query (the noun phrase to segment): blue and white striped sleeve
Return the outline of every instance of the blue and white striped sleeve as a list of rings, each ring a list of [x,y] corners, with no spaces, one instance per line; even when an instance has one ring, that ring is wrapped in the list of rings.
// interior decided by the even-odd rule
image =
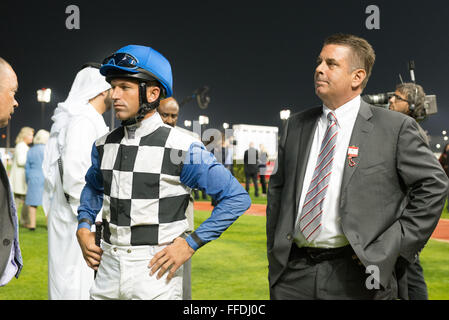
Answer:
[[[240,216],[250,207],[251,203],[250,197],[246,191],[233,175],[220,163],[215,158],[213,154],[207,151],[201,143],[195,142],[190,146],[183,165],[180,178],[182,183],[191,188],[197,188],[203,190],[214,199],[218,203],[213,210],[210,217],[201,224],[186,240],[191,247],[196,250],[205,244],[217,238]]]

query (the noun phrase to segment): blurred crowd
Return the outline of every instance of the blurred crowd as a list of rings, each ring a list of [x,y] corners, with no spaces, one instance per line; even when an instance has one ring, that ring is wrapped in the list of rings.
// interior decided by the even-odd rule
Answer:
[[[10,180],[15,202],[17,207],[22,206],[20,214],[20,225],[25,228],[34,231],[36,227],[36,217],[37,207],[42,205],[42,198],[44,186],[44,175],[42,167],[45,145],[49,138],[49,132],[43,129],[36,132],[33,128],[25,126],[21,129],[15,140],[15,147],[13,153],[6,157]]]

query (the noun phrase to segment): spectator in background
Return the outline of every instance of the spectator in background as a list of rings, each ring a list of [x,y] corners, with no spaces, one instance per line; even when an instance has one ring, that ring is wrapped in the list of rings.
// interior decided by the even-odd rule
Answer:
[[[177,122],[179,114],[179,105],[176,100],[172,97],[161,100],[159,107],[158,106],[157,111],[161,117],[161,118],[164,123],[176,128],[181,131],[194,137],[200,141],[200,137],[192,131],[187,130],[177,126]],[[199,200],[200,198],[198,189],[193,189],[195,200]],[[207,201],[207,194],[202,190],[202,199]],[[193,215],[192,218],[193,220]],[[191,299],[186,299],[189,300]]]
[[[439,158],[439,161],[443,169],[448,177],[449,177],[449,144],[446,144]],[[449,210],[449,200],[447,203],[447,210]]]
[[[28,209],[24,201],[27,192],[27,188],[25,176],[25,168],[27,153],[29,149],[29,145],[33,142],[34,129],[27,127],[23,127],[20,131],[15,141],[16,144],[10,173],[10,180],[17,208],[21,203],[22,205],[20,221],[22,226],[29,228],[29,222]]]
[[[262,194],[266,195],[267,191],[267,185],[265,177],[266,173],[266,168],[268,159],[268,155],[265,148],[263,144],[259,144],[260,151],[258,165],[259,169],[260,181],[262,188]]]
[[[162,121],[166,124],[194,137],[199,140],[199,136],[195,133],[177,126],[176,127],[179,114],[179,106],[177,102],[173,97],[169,97],[160,101],[159,105],[157,110],[161,117]],[[183,274],[183,300],[192,300],[191,283],[191,258],[184,263]],[[185,234],[190,235],[194,230],[194,200],[191,193],[189,200],[189,204],[186,209],[185,213],[189,227]],[[193,190],[199,200],[198,189],[193,189]],[[206,196],[203,190],[203,199]]]
[[[225,168],[226,168],[234,175],[233,161],[234,152],[232,139],[227,139],[229,140],[226,140],[224,145],[225,149],[225,163],[224,161]]]
[[[222,135],[221,139],[216,141],[214,139],[207,147],[211,146],[210,152],[214,155],[218,162],[224,165],[225,166],[226,157],[226,153],[224,137]],[[211,198],[211,204],[214,208],[218,203],[214,198]]]
[[[45,130],[41,129],[36,134],[33,140],[33,146],[28,150],[25,168],[25,170],[27,189],[25,204],[28,208],[29,223],[28,228],[29,230],[34,231],[36,227],[36,212],[38,206],[42,205],[42,199],[44,184],[44,178],[42,166],[44,155],[45,144],[46,144],[49,138],[49,132]]]
[[[161,102],[157,110],[161,117],[161,118],[165,124],[172,126],[170,127],[174,127],[176,126],[179,114],[179,106],[177,102],[174,98],[170,97],[163,100],[161,100]],[[186,130],[179,128],[185,132]],[[189,132],[190,135],[192,135],[192,132]]]
[[[257,161],[259,157],[258,152],[254,147],[254,143],[250,141],[249,149],[245,151],[244,156],[244,167],[246,186],[246,191],[249,193],[250,178],[252,180],[254,185],[255,191],[255,197],[259,196],[257,176],[258,172],[258,166]]]
[[[439,158],[439,161],[445,172],[448,177],[449,177],[449,144],[446,144]]]
[[[411,117],[418,122],[426,118],[425,104],[425,93],[421,85],[413,83],[401,83],[396,86],[395,91],[389,100],[389,109],[393,111],[401,113]],[[428,293],[427,286],[425,282],[423,269],[420,263],[419,253],[415,261],[406,267],[406,277],[398,277],[398,287],[402,297],[407,297],[411,300],[428,300]],[[418,123],[417,125],[419,134],[429,147],[429,140],[426,133]],[[404,199],[403,205],[404,207],[407,203],[406,199]]]
[[[396,86],[396,89],[392,96],[389,99],[389,109],[410,116],[418,122],[422,121],[426,118],[425,101],[426,95],[421,85],[413,83],[401,83]],[[429,146],[429,140],[427,135],[425,131],[418,125],[419,132],[421,136]]]

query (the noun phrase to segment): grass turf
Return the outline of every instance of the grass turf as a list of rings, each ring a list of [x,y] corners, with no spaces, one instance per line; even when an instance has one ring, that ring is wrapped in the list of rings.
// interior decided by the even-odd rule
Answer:
[[[259,186],[259,196],[257,197],[255,197],[254,186],[253,184],[250,185],[249,194],[251,199],[251,203],[254,204],[267,204],[267,198],[266,194],[262,194],[262,189],[260,183]],[[194,201],[203,201],[210,202],[211,200],[210,196],[207,196],[207,199],[202,199],[201,195],[201,191],[200,194],[200,199]],[[243,186],[245,189],[244,183]]]
[[[45,300],[48,298],[47,289],[48,267],[47,259],[48,255],[46,221],[45,216],[41,207],[37,209],[36,226],[36,231],[30,231],[22,226],[19,230],[19,241],[24,263],[24,267],[18,279],[14,278],[5,286],[0,288],[0,300]]]
[[[224,299],[235,300],[248,299],[252,300],[263,299],[269,299],[268,284],[268,263],[266,255],[265,216],[242,216],[218,239],[207,244],[196,252],[192,261],[192,299],[213,299],[217,300]],[[205,211],[195,211],[195,225],[197,226],[211,214]]]
[[[242,216],[218,239],[204,246],[194,255],[192,263],[192,293],[193,299],[239,300],[244,299],[269,299],[268,291],[265,226],[265,217],[253,216]],[[47,300],[47,232],[45,224],[45,218],[40,207],[38,213],[36,231],[32,232],[20,227],[20,243],[25,266],[18,280],[14,278],[6,287],[0,287],[0,300]],[[421,254],[421,261],[429,291],[429,299],[449,300],[449,244],[431,239]],[[195,211],[195,222],[197,226],[211,214],[209,212]]]
[[[449,243],[435,240],[430,240],[420,255],[421,264],[424,271],[424,277],[428,288],[429,300],[449,300]]]

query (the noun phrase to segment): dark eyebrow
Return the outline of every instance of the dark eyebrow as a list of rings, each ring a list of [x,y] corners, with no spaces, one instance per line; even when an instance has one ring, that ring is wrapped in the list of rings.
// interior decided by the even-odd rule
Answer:
[[[338,65],[338,64],[337,60],[336,60],[332,58],[327,58],[326,61],[327,64],[332,64],[330,63],[334,64]]]
[[[121,87],[126,86],[130,87],[131,86],[133,82],[125,80],[119,79],[111,81],[111,85],[112,87],[119,86]]]

